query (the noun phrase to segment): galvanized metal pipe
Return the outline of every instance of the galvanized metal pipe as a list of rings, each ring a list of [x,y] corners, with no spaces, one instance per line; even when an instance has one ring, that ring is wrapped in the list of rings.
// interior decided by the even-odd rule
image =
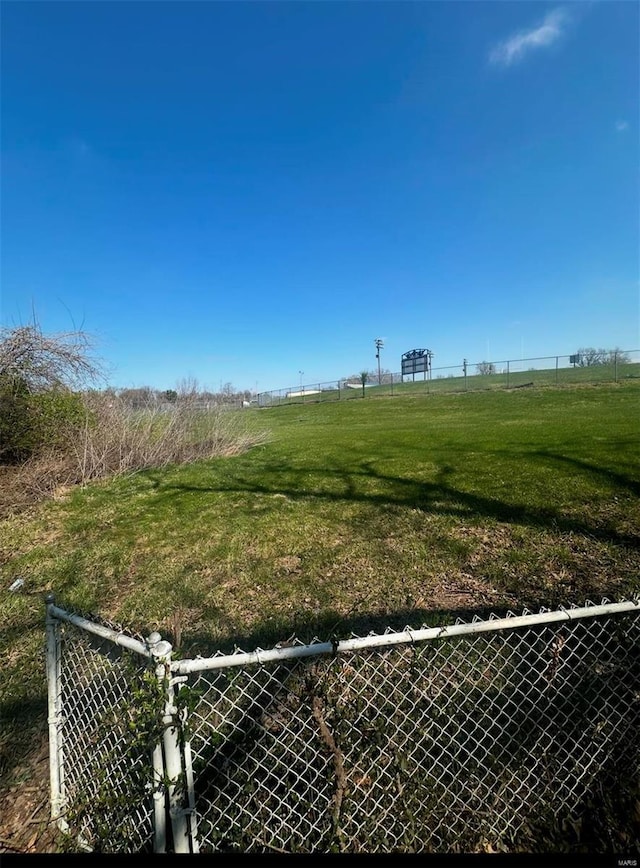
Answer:
[[[172,671],[184,674],[257,664],[277,662],[315,656],[324,656],[376,647],[385,647],[451,637],[514,629],[548,623],[574,621],[585,618],[640,610],[640,599],[616,603],[610,603],[536,614],[513,616],[498,619],[414,630],[407,627],[401,632],[343,640],[333,643],[318,643],[304,646],[280,648],[228,655],[212,658],[198,658],[189,660],[175,661],[171,664]]]
[[[152,754],[153,781],[154,853],[166,853],[167,844],[165,773],[162,742],[158,742],[154,747]],[[166,672],[165,665],[161,665],[162,652],[167,650],[166,645],[171,651],[171,647],[167,642],[163,644],[159,633],[155,632],[147,638],[147,645],[151,655],[158,663],[155,674],[161,688],[163,689]]]
[[[80,616],[69,613],[59,608],[52,604],[48,612],[51,616],[63,621],[70,623],[84,630],[100,637],[108,640],[119,646],[126,648],[148,658],[152,657],[148,648],[144,643],[120,633],[112,629],[92,622]]]
[[[153,773],[153,792],[154,842],[153,849],[154,853],[165,853],[167,840],[166,829],[166,813],[164,779],[164,766],[162,754],[162,744],[157,744],[154,749],[152,755]]]
[[[191,843],[193,853],[199,853],[199,844],[197,822],[196,800],[195,795],[195,784],[193,770],[193,760],[190,740],[185,737],[183,743],[183,754],[184,758],[188,808],[189,836]],[[187,722],[186,719],[187,715],[185,710],[184,715],[183,724]]]
[[[177,710],[174,703],[174,689],[170,671],[172,647],[169,642],[162,640],[158,633],[152,633],[148,640],[149,652],[156,661],[156,674],[165,696],[163,716],[163,749],[173,842],[174,853],[190,853],[190,846],[186,815],[180,797],[178,785],[183,772],[177,720]]]
[[[55,598],[53,594],[48,594],[45,599],[46,609],[46,666],[48,705],[49,763],[51,814],[51,819],[58,821],[62,811],[62,802],[59,733],[60,715],[59,702],[60,696],[59,673],[59,621],[53,616],[54,602]]]

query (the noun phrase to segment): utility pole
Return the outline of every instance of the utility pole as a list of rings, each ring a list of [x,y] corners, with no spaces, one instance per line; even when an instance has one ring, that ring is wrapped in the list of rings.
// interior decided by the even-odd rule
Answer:
[[[378,367],[378,384],[381,385],[381,379],[380,356],[380,351],[383,347],[383,340],[379,338],[375,339],[376,352],[376,356]]]

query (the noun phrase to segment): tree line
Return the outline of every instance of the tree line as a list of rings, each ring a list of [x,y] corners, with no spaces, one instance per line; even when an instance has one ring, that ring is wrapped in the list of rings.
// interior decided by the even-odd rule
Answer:
[[[618,348],[610,349],[588,347],[584,347],[577,350],[574,355],[575,359],[574,364],[581,367],[587,367],[599,365],[616,364],[625,364],[631,361],[629,354]]]
[[[576,366],[583,367],[587,367],[599,365],[618,364],[629,363],[631,360],[629,354],[617,348],[611,349],[584,347],[569,356],[570,363]],[[482,361],[476,365],[476,372],[481,375],[494,374],[497,370],[494,362]]]
[[[245,402],[250,402],[255,395],[249,390],[236,389],[231,382],[224,383],[218,391],[213,391],[203,388],[194,380],[184,380],[172,389],[158,389],[147,386],[124,388],[117,388],[110,387],[104,390],[105,394],[114,396],[132,409],[144,409],[166,405],[176,405],[185,401],[196,402],[202,406],[208,406],[212,407],[233,405],[237,406]]]

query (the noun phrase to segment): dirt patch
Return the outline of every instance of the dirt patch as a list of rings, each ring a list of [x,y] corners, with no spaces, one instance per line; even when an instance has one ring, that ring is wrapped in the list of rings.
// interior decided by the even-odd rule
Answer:
[[[286,556],[280,557],[275,560],[275,564],[276,570],[280,573],[290,574],[295,573],[300,573],[300,569],[302,561],[299,556],[292,555],[290,556]]]
[[[517,606],[517,601],[500,590],[495,588],[487,581],[467,573],[457,572],[449,574],[445,572],[441,578],[428,601],[430,607],[438,609],[454,611],[459,610],[485,609],[489,607],[505,608],[512,605]]]
[[[28,758],[23,766],[13,774],[14,783],[10,787],[0,789],[0,853],[53,853],[60,852],[59,844],[60,834],[50,817],[49,765],[48,744],[45,739]]]

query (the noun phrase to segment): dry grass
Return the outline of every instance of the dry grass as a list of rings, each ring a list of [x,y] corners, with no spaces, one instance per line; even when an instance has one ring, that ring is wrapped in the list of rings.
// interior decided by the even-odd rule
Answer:
[[[174,405],[164,409],[154,406],[141,410],[132,410],[116,397],[101,394],[88,397],[86,422],[69,448],[78,482],[84,483],[91,480],[123,475],[144,469],[157,468],[217,457],[240,454],[265,439],[265,434],[248,430],[243,424],[243,417],[240,413],[220,408],[209,410],[198,409],[195,395],[182,396]]]
[[[90,393],[85,398],[86,413],[83,426],[65,431],[64,447],[42,451],[18,466],[0,466],[0,517],[11,515],[45,499],[61,496],[74,486],[83,485],[91,481],[132,474],[141,470],[185,464],[200,460],[241,454],[252,447],[266,441],[266,434],[246,425],[246,417],[241,412],[223,408],[203,410],[196,407],[196,395],[186,395],[168,409],[155,406],[142,410],[133,410],[115,396],[102,393]]]

